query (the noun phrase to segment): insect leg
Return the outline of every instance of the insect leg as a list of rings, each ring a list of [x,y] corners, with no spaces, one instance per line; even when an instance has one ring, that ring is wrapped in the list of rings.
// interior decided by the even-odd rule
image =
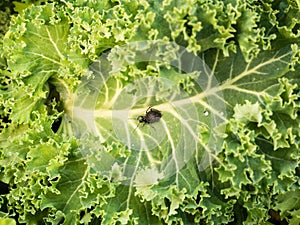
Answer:
[[[138,123],[138,124],[134,130],[131,132],[134,133],[141,123]]]
[[[151,128],[153,128],[156,132],[156,128],[152,125],[150,123]]]
[[[146,111],[146,115],[150,110],[151,112],[151,107],[152,109],[151,105]]]

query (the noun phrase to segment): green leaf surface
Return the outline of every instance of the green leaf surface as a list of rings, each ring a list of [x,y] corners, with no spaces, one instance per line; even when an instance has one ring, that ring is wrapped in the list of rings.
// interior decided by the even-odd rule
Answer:
[[[7,59],[7,69],[13,71],[11,76],[17,78],[21,78],[22,82],[12,82],[7,91],[9,93],[13,106],[12,105],[11,121],[19,123],[28,123],[32,118],[32,112],[40,107],[44,102],[49,91],[47,85],[47,81],[51,78],[58,78],[62,73],[65,79],[69,76],[68,82],[68,88],[72,88],[75,84],[70,74],[75,73],[78,77],[81,73],[82,67],[87,66],[87,60],[81,55],[66,44],[70,27],[66,18],[55,18],[55,6],[50,4],[45,7],[35,7],[26,9],[24,13],[25,21],[20,17],[15,17],[13,23],[19,25],[7,32],[4,41],[4,54]],[[25,22],[30,17],[30,22]]]
[[[287,192],[278,196],[277,200],[278,200],[276,205],[275,208],[279,210],[280,210],[280,214],[283,218],[287,218],[287,222],[288,220],[289,224],[294,225],[298,224],[300,221],[300,215],[299,217],[300,207],[299,190],[297,190],[293,191]]]
[[[12,15],[12,7],[0,13],[0,70],[0,179],[6,189],[1,189],[0,208],[0,223],[51,224],[270,224],[284,220],[292,224],[299,224],[299,142],[300,138],[299,43],[299,3],[295,1],[208,1],[204,0],[126,1],[97,1],[67,0],[51,2],[26,0],[16,4],[18,14]],[[275,210],[279,213],[277,219],[271,213]]]
[[[113,148],[108,151],[105,147],[100,151],[94,144],[81,150],[87,157],[93,168],[101,174],[112,178],[119,182],[128,185],[130,190],[123,204],[131,205],[130,196],[136,185],[142,198],[149,199],[149,193],[142,188],[166,180],[178,190],[184,190],[190,194],[198,187],[197,172],[213,168],[213,161],[221,163],[217,171],[222,182],[231,182],[230,187],[221,189],[221,194],[228,198],[236,197],[246,201],[259,191],[255,186],[255,182],[263,186],[265,181],[275,179],[278,175],[272,175],[272,170],[277,168],[275,158],[270,159],[261,143],[260,134],[269,139],[276,145],[280,132],[280,123],[275,128],[275,122],[266,109],[268,100],[273,104],[274,95],[282,95],[281,91],[285,84],[289,92],[289,84],[278,83],[278,79],[287,71],[294,52],[289,48],[262,54],[258,59],[248,62],[243,61],[236,55],[225,59],[216,52],[212,55],[203,54],[203,59],[193,58],[192,55],[163,44],[156,49],[152,48],[151,44],[138,42],[135,46],[131,45],[114,49],[108,55],[104,55],[90,67],[91,75],[79,88],[74,99],[74,108],[69,110],[72,116],[75,135],[85,138],[92,133],[100,138],[99,146],[111,142],[122,148]],[[150,105],[161,111],[163,115],[159,122],[145,125],[133,121],[148,110]],[[220,140],[220,135],[228,133],[223,124],[227,123],[232,135],[224,140],[224,155],[214,151],[220,147],[215,140]],[[297,166],[297,162],[293,160],[293,164],[287,164],[287,170],[281,167],[281,173],[285,173],[288,179]],[[263,221],[262,216],[268,212],[261,209],[253,213],[257,221]],[[162,78],[148,73],[150,68],[158,70]],[[151,61],[140,69],[140,63],[148,60],[150,54]],[[111,172],[112,168],[118,168],[117,176],[113,177]],[[226,114],[235,118],[231,120],[226,119]],[[168,52],[162,53],[164,48],[171,48]],[[225,65],[231,65],[228,70],[224,70]],[[230,215],[223,223],[230,221]],[[288,184],[295,183],[294,178]],[[98,158],[100,165],[95,165]],[[233,210],[225,207],[225,211]],[[133,70],[136,75],[131,76]],[[189,68],[188,73],[184,68]],[[206,137],[206,132],[211,135]],[[201,121],[198,125],[195,121]],[[251,212],[251,208],[245,207]],[[239,96],[234,98],[229,96]]]
[[[50,208],[54,207],[55,209],[60,211],[64,213],[65,217],[64,223],[69,224],[74,224],[76,220],[76,214],[74,215],[71,211],[78,210],[78,206],[80,206],[80,198],[84,194],[80,192],[84,185],[85,180],[88,175],[88,167],[84,163],[84,159],[72,159],[74,160],[69,160],[61,170],[60,172],[61,178],[59,182],[56,187],[60,194],[54,193],[48,193],[42,198],[41,209]]]

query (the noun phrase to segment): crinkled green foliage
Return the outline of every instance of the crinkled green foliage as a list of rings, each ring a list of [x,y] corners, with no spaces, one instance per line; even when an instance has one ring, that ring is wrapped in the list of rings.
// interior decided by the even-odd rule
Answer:
[[[269,1],[166,0],[162,1],[101,1],[63,0],[53,3],[42,1],[23,1],[15,3],[17,15],[11,17],[12,7],[1,9],[0,20],[1,31],[0,52],[0,178],[1,182],[0,207],[0,224],[242,224],[272,224],[270,210],[276,210],[281,218],[294,225],[300,223],[299,210],[300,114],[299,45],[300,2],[295,0]],[[136,56],[147,51],[147,46],[134,46],[141,49],[139,54],[129,43],[146,40],[175,42],[193,54],[199,56],[208,69],[200,72],[209,79],[216,78],[219,83],[206,83],[201,86],[196,82],[200,75],[192,71],[185,73],[168,65],[168,61],[136,62]],[[133,120],[126,125],[112,120],[111,111],[132,107],[132,117],[140,115],[146,111],[150,103],[159,108],[163,114],[161,121],[150,126],[141,126],[136,129],[137,121]],[[95,95],[93,86],[82,89],[81,85],[97,76],[95,69],[106,70],[105,59],[116,69]],[[73,103],[80,103],[77,108],[88,114],[93,111],[96,136],[88,132],[89,124],[85,121],[77,121],[73,111]],[[157,93],[138,101],[130,97],[139,88],[147,91],[152,81]],[[169,46],[152,53],[160,56],[164,59],[172,58],[176,51]],[[129,142],[137,145],[143,143],[140,151],[124,143],[119,136],[127,135]],[[152,140],[160,142],[159,146],[149,148]],[[111,49],[109,57],[96,60]],[[88,67],[96,61],[94,66],[88,74]],[[219,112],[219,105],[224,105],[224,111]],[[215,124],[209,122],[217,118],[219,122]],[[181,102],[184,106],[170,107]],[[201,170],[204,158],[207,165]],[[116,47],[124,45],[129,48]]]
[[[6,2],[2,3],[1,2],[0,21],[0,26],[1,30],[0,28],[1,34],[0,32],[1,41],[3,37],[6,32],[7,32],[9,25],[11,10],[9,7],[4,4]]]
[[[300,204],[299,195],[300,197],[299,188],[298,190],[290,191],[284,193],[279,195],[276,199],[276,204],[275,209],[280,210],[282,215],[282,217],[291,217],[290,223],[289,224],[295,225],[299,223],[300,216],[299,215]]]

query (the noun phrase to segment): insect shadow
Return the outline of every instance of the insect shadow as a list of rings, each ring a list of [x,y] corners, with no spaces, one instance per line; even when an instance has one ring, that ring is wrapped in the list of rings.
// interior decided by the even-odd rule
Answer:
[[[145,115],[143,116],[139,116],[135,119],[139,121],[139,123],[136,128],[135,128],[133,132],[135,132],[138,127],[142,124],[142,126],[146,126],[144,125],[148,124],[150,125],[156,122],[159,122],[162,116],[162,115],[161,111],[158,110],[151,107],[149,107],[146,111]],[[152,125],[151,127],[155,129]]]

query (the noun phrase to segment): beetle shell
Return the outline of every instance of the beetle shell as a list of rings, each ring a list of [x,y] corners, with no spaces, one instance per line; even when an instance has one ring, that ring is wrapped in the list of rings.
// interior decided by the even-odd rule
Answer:
[[[140,116],[136,119],[138,119],[140,123],[149,124],[151,124],[159,121],[162,116],[161,110],[160,112],[159,110],[149,107],[146,112],[145,116]]]

